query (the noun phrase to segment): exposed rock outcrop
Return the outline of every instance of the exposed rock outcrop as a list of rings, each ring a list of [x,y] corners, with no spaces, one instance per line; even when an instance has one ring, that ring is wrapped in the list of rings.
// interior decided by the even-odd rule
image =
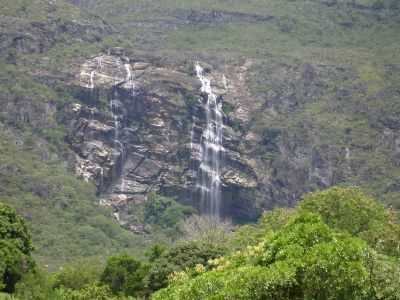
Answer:
[[[133,203],[142,203],[149,192],[154,191],[177,198],[182,202],[195,206],[199,205],[193,191],[196,180],[194,170],[200,163],[199,146],[204,124],[204,111],[201,104],[203,96],[200,92],[200,83],[190,69],[185,72],[173,66],[157,66],[148,61],[139,61],[126,57],[121,49],[111,49],[109,53],[96,56],[83,63],[74,84],[80,88],[81,103],[76,103],[70,106],[70,132],[68,140],[76,155],[75,167],[77,174],[87,180],[91,180],[95,182],[103,204],[113,207],[121,224],[129,226],[129,215],[127,207]],[[230,117],[226,116],[223,144],[225,148],[223,170],[223,191],[226,200],[222,208],[224,214],[231,215],[230,202],[243,202],[239,199],[231,200],[234,196],[233,189],[241,188],[253,191],[257,186],[257,178],[255,172],[247,161],[242,159],[238,149],[240,133],[230,127]],[[223,74],[213,70],[209,75],[214,79],[216,93],[220,98],[229,96],[229,87]],[[232,99],[238,99],[240,95],[231,95]],[[238,103],[228,100],[231,106]]]
[[[352,68],[341,66],[305,63],[301,64],[261,63],[254,60],[244,59],[234,64],[203,65],[207,76],[211,81],[213,91],[223,104],[224,117],[223,140],[223,162],[220,172],[222,199],[221,214],[241,220],[255,219],[262,210],[284,205],[291,206],[303,194],[312,190],[354,180],[368,181],[369,172],[356,157],[372,145],[359,145],[347,137],[351,129],[344,128],[343,136],[330,135],[324,138],[317,130],[330,134],[322,119],[313,120],[313,109],[318,109],[322,98],[329,111],[341,110],[345,99],[356,95],[367,97],[368,91]],[[205,113],[203,105],[207,95],[201,93],[201,85],[193,69],[193,63],[185,65],[154,59],[150,56],[142,57],[126,54],[123,49],[116,48],[87,60],[76,71],[75,86],[81,102],[71,105],[69,114],[70,126],[69,142],[76,155],[75,165],[77,174],[96,183],[103,204],[113,206],[120,222],[128,227],[141,226],[131,220],[130,212],[135,205],[145,202],[147,193],[154,191],[164,195],[176,197],[181,202],[199,207],[199,198],[193,193],[201,157],[201,139],[205,127]],[[387,114],[375,122],[385,130],[380,143],[390,150],[392,163],[399,164],[398,127],[391,115]]]

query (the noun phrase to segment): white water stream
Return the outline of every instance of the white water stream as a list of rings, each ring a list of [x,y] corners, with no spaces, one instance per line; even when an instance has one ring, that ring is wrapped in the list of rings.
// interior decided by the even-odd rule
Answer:
[[[132,95],[133,97],[135,94],[135,84],[133,78],[132,69],[130,64],[124,64],[124,66],[126,73],[126,77],[125,79],[126,83],[130,86]]]
[[[223,131],[223,118],[222,103],[218,101],[217,96],[213,93],[210,79],[205,76],[204,70],[198,62],[195,65],[196,74],[201,83],[201,92],[206,94],[207,98],[204,107],[206,118],[206,124],[201,139],[201,162],[197,174],[197,179],[196,188],[200,194],[201,208],[202,212],[216,217],[220,217],[221,197],[221,184],[220,171],[222,159],[221,155],[224,149],[222,145]]]
[[[118,149],[120,153],[119,162],[120,160],[119,166],[120,168],[118,176],[120,176],[121,180],[119,190],[121,192],[125,191],[126,187],[126,182],[123,175],[123,167],[126,157],[126,153],[124,144],[120,141],[120,131],[123,127],[124,116],[123,109],[123,104],[118,100],[110,100],[110,110],[111,110],[114,123],[114,131],[115,129],[114,138],[114,147]],[[132,91],[132,95],[134,95],[135,84],[134,83],[131,65],[128,63],[124,64],[125,74],[125,83],[129,85]]]
[[[90,76],[90,82],[88,88],[90,89],[94,89],[95,85],[94,83],[95,73],[96,73],[95,71],[91,71]]]

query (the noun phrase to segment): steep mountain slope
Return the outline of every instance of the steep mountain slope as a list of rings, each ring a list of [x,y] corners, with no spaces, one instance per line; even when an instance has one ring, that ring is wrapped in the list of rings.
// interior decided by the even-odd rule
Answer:
[[[95,48],[102,44],[101,38],[111,32],[110,26],[99,19],[80,12],[76,7],[61,1],[52,3],[47,1],[0,1],[0,19],[1,25],[0,71],[1,135],[0,168],[0,200],[14,206],[28,221],[33,235],[37,259],[52,268],[74,257],[93,256],[104,256],[123,250],[135,251],[147,242],[141,237],[134,237],[131,233],[124,230],[110,217],[111,212],[99,207],[94,186],[77,179],[68,163],[71,153],[64,141],[67,131],[62,122],[63,116],[62,109],[73,99],[62,83],[66,78],[58,72],[57,62],[64,59],[70,50],[79,59],[81,51],[75,45],[89,43]],[[60,54],[60,49],[64,49],[64,53]]]
[[[39,254],[47,260],[58,255],[57,249],[82,238],[87,249],[101,240],[117,249],[142,245],[146,238],[130,234],[117,227],[113,217],[131,231],[144,233],[143,206],[150,191],[175,197],[202,210],[196,186],[207,119],[204,105],[208,96],[202,89],[193,64],[199,61],[224,112],[224,126],[222,144],[224,151],[220,174],[222,198],[221,213],[242,222],[255,219],[263,209],[293,204],[304,192],[338,184],[360,185],[386,202],[399,207],[400,104],[400,10],[397,0],[325,0],[303,1],[261,0],[181,1],[71,0],[69,4],[63,1],[0,1],[0,88],[2,135],[7,136],[5,146],[14,144],[2,159],[4,199],[28,214],[32,196],[50,211],[45,215],[39,213],[31,221],[32,227],[42,231],[36,233]],[[83,216],[66,243],[59,241],[43,242],[55,215],[66,224],[55,236],[76,222],[76,216]],[[16,188],[12,183],[21,177],[14,165],[29,165],[29,160],[38,160],[39,165],[23,169],[22,174],[36,183],[23,189],[24,181]],[[54,173],[62,175],[70,191],[44,192],[39,187],[47,182],[56,188],[60,183]],[[114,210],[105,212],[96,205],[99,200]],[[64,255],[88,255],[65,249]],[[74,174],[90,183],[79,183]],[[22,162],[15,153],[28,156]],[[53,208],[48,199],[56,199]],[[71,204],[63,205],[65,196]],[[89,254],[104,253],[100,249]],[[35,169],[44,170],[37,175]]]
[[[111,3],[104,1],[77,1],[80,5],[102,15],[130,39],[135,41],[135,49],[150,50],[164,59],[168,57],[178,65],[183,63],[177,56],[186,57],[189,61],[197,58],[209,62],[214,72],[227,77],[228,89],[224,96],[228,125],[232,126],[241,143],[237,147],[242,158],[248,156],[252,158],[258,183],[257,191],[243,197],[234,192],[236,200],[226,200],[232,208],[233,203],[239,206],[234,216],[252,206],[245,199],[258,202],[257,206],[288,205],[306,191],[341,183],[361,185],[398,206],[396,199],[398,180],[397,155],[398,126],[397,128],[399,61],[399,9],[396,1],[252,1],[198,1],[194,2],[168,1],[120,1]],[[213,84],[222,85],[220,77]]]

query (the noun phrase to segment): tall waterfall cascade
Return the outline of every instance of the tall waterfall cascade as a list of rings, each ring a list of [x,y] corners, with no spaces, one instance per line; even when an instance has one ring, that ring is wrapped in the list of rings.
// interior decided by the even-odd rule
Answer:
[[[221,211],[221,166],[223,161],[222,156],[224,149],[222,144],[223,138],[223,116],[222,103],[213,92],[210,79],[206,77],[203,67],[198,63],[195,64],[196,74],[201,83],[201,92],[207,95],[206,100],[202,102],[205,113],[205,118],[206,124],[201,137],[200,146],[200,151],[201,161],[197,171],[196,186],[196,191],[199,195],[201,212],[216,217],[220,217]],[[192,137],[193,140],[193,132]]]
[[[121,193],[126,190],[126,183],[123,174],[123,166],[126,159],[126,152],[125,147],[123,143],[120,139],[120,132],[123,128],[124,114],[123,109],[123,105],[120,101],[116,99],[112,99],[110,102],[110,111],[111,111],[114,123],[114,146],[119,152],[119,168],[118,172],[121,178],[121,181],[118,188]],[[129,63],[124,64],[125,74],[125,83],[128,84],[131,89],[133,96],[134,92],[135,86],[133,79],[133,76],[131,66]]]

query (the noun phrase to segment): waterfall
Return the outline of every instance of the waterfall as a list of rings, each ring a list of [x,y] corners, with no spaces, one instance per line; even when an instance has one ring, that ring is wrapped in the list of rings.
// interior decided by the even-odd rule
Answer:
[[[98,68],[101,72],[103,68],[103,57],[101,56],[99,57],[97,57],[96,59],[98,66]]]
[[[89,85],[87,87],[90,89],[94,89],[95,87],[95,85],[94,80],[96,75],[96,71],[94,70],[93,69],[90,73]],[[96,70],[101,71],[103,67],[102,62],[102,57],[98,57],[95,59],[97,64],[96,69]]]
[[[131,92],[133,97],[135,94],[135,84],[133,80],[133,77],[131,65],[128,63],[123,65],[125,66],[124,67],[126,72],[126,76],[125,80],[127,84],[131,87]]]
[[[122,172],[123,166],[125,159],[125,148],[123,144],[119,139],[120,135],[120,130],[122,127],[122,122],[124,117],[121,105],[122,105],[119,100],[111,100],[110,103],[110,109],[112,114],[114,125],[114,147],[118,149],[120,154],[118,160],[119,162],[115,170],[119,174],[113,174],[119,176]],[[125,182],[122,176],[121,178],[120,191],[123,191],[125,188]]]
[[[211,215],[218,217],[220,216],[221,196],[221,180],[220,176],[221,160],[221,155],[224,149],[222,145],[223,129],[223,119],[222,102],[219,102],[216,95],[212,91],[210,79],[204,75],[204,70],[198,62],[195,65],[196,74],[201,83],[201,92],[207,94],[207,99],[203,106],[205,111],[206,124],[201,137],[201,162],[197,174],[196,188],[200,195],[200,204],[202,212]]]
[[[91,71],[90,76],[90,82],[88,87],[90,88],[88,89],[94,89],[95,85],[94,84],[95,71]]]
[[[120,139],[120,130],[123,129],[124,125],[123,123],[124,119],[123,104],[118,100],[115,99],[110,101],[110,108],[112,115],[114,123],[114,148],[118,149],[120,154],[119,153],[118,163],[117,167],[115,171],[118,172],[116,175],[120,177],[121,181],[118,189],[119,193],[123,193],[126,189],[127,184],[124,178],[123,170],[123,166],[125,162],[126,158],[126,152],[125,147],[123,143]],[[124,63],[125,75],[125,83],[130,87],[132,91],[132,95],[134,95],[135,84],[134,83],[131,65],[128,63]]]

